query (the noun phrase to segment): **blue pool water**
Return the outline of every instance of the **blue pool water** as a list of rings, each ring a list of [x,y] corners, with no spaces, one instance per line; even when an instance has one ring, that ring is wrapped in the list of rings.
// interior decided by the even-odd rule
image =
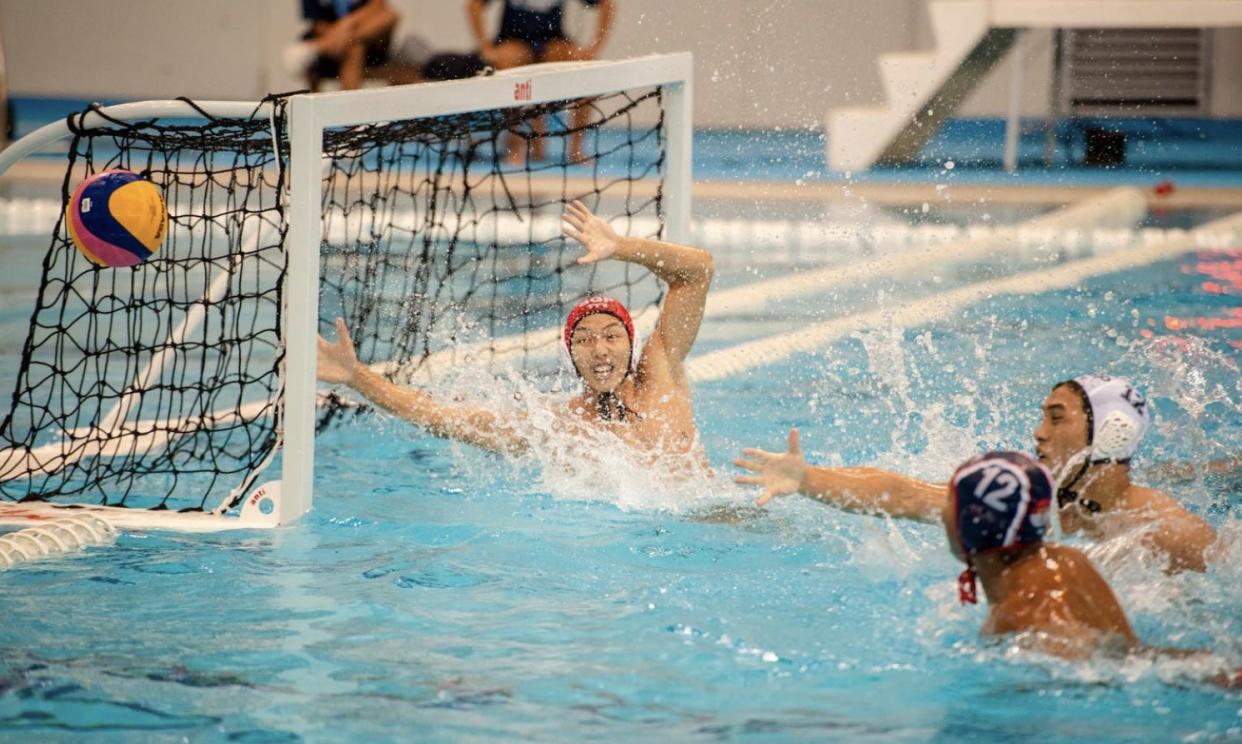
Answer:
[[[694,388],[698,422],[717,478],[676,487],[635,481],[633,463],[605,458],[600,473],[572,480],[534,461],[512,462],[434,439],[389,418],[373,417],[330,430],[318,438],[315,510],[291,530],[213,535],[125,534],[114,547],[0,573],[0,738],[181,741],[544,740],[1156,741],[1242,740],[1242,697],[1196,683],[1193,668],[1135,662],[1059,663],[979,640],[983,609],[956,605],[954,563],[938,529],[842,513],[798,498],[761,511],[743,508],[754,495],[730,484],[731,460],[741,446],[779,447],[789,426],[798,425],[811,460],[884,466],[942,480],[959,460],[984,447],[1028,448],[1041,399],[1054,381],[1090,370],[1130,375],[1152,398],[1157,423],[1137,467],[1223,456],[1242,445],[1241,329],[1195,320],[1233,318],[1241,286],[1208,292],[1203,267],[1242,260],[1234,245],[1180,259],[1094,279],[1072,291],[992,298],[951,319],[904,331],[857,333],[818,351]],[[1204,575],[1166,577],[1125,544],[1092,548],[1142,636],[1151,643],[1204,648],[1242,665],[1242,548]],[[959,283],[1039,266],[1000,256],[990,264],[928,278],[897,277],[802,300],[776,312],[712,319],[702,333],[700,352],[875,305],[929,296]],[[0,371],[10,380],[28,315],[37,240],[8,239],[0,248],[7,275],[0,286]],[[1237,540],[1240,480],[1226,476],[1189,482],[1156,481]],[[720,256],[722,286],[756,278],[745,260]]]

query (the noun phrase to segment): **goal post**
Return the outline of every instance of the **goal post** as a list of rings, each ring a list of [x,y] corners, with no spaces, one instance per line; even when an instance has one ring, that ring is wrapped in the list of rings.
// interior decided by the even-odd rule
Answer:
[[[0,173],[54,140],[75,137],[62,195],[66,198],[76,179],[110,166],[149,172],[167,197],[175,245],[135,270],[95,269],[80,259],[58,222],[45,266],[44,287],[76,283],[76,293],[106,293],[67,300],[74,312],[48,305],[41,290],[19,378],[26,385],[45,336],[61,333],[88,357],[104,332],[98,324],[50,328],[40,313],[76,318],[117,312],[141,332],[101,350],[111,392],[69,413],[15,405],[0,429],[0,522],[19,522],[51,509],[89,508],[117,524],[198,531],[291,524],[312,506],[315,430],[325,425],[324,398],[315,378],[317,335],[334,314],[347,315],[363,361],[401,381],[432,369],[437,358],[523,365],[557,347],[553,330],[566,303],[589,291],[624,291],[650,317],[662,293],[654,279],[628,267],[576,271],[559,235],[559,209],[573,197],[622,205],[621,221],[638,234],[684,241],[688,236],[691,172],[691,54],[683,53],[620,61],[544,64],[467,80],[326,94],[272,97],[260,103],[163,101],[100,108],[42,128],[0,153]],[[201,384],[185,378],[187,368],[227,353],[233,345],[256,370],[243,383],[225,379],[227,410],[206,410],[223,398],[214,391],[189,405],[166,389]],[[528,146],[563,143],[562,159],[507,166],[501,148],[514,137]],[[579,161],[570,156],[570,141],[585,130],[598,148]],[[138,504],[147,470],[162,478],[152,506]],[[57,382],[56,400],[92,391],[91,381]],[[210,480],[213,492],[178,503],[193,478]],[[237,461],[227,477],[208,472],[217,450]],[[280,477],[260,486],[259,474],[278,457]],[[109,477],[125,484],[122,498],[108,496]],[[232,427],[222,445],[212,442],[213,427]],[[237,453],[238,436],[266,450]],[[250,327],[238,338],[221,336],[221,327]],[[183,472],[176,469],[205,451],[208,457]],[[154,295],[173,286],[175,303]],[[46,419],[56,437],[36,429]],[[118,343],[131,358],[116,362]],[[65,264],[64,277],[48,271]]]

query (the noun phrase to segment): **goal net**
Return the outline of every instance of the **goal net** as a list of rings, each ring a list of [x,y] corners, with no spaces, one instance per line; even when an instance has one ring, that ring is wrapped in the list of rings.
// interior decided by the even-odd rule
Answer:
[[[76,184],[89,175],[118,167],[142,174],[161,190],[170,215],[167,236],[153,258],[133,268],[99,268],[83,258],[70,239],[63,210],[42,265],[40,285],[7,413],[0,423],[0,497],[20,501],[53,500],[146,508],[204,509],[246,489],[275,451],[280,420],[280,278],[284,262],[283,172],[278,155],[281,116],[221,119],[122,121],[86,111],[68,124],[72,134],[61,198],[66,205]]]
[[[666,156],[659,86],[569,101],[329,130],[323,135],[326,173],[322,214],[325,232],[320,271],[320,331],[331,335],[334,317],[345,318],[363,362],[375,364],[400,381],[433,379],[436,372],[467,363],[527,370],[555,354],[560,322],[572,303],[589,293],[611,294],[638,311],[659,301],[660,287],[648,271],[630,265],[575,267],[581,249],[565,244],[559,222],[565,204],[578,198],[611,219],[619,232],[638,237],[661,237],[664,227],[662,175]]]
[[[77,183],[91,174],[118,167],[142,174],[161,190],[169,211],[169,233],[154,256],[134,268],[98,268],[76,251],[62,218],[54,227],[18,369],[11,372],[12,400],[0,423],[0,506],[51,502],[218,514],[239,506],[258,481],[279,475],[285,491],[279,522],[294,518],[309,506],[314,428],[335,419],[314,381],[315,332],[330,333],[335,317],[346,319],[361,359],[400,382],[424,384],[449,368],[474,363],[490,370],[533,370],[556,357],[558,328],[569,305],[587,294],[610,293],[640,313],[659,302],[662,288],[647,271],[613,261],[581,268],[559,232],[563,205],[579,198],[631,236],[677,238],[688,210],[688,191],[687,54],[623,62],[541,66],[468,81],[316,96],[273,97],[259,104],[167,102],[94,110],[34,139],[71,138],[61,197],[66,205]],[[39,143],[20,143],[0,157],[2,171]]]

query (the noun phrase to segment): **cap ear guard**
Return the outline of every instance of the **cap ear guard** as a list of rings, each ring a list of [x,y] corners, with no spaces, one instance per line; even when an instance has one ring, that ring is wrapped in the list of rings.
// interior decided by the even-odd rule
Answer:
[[[1142,438],[1143,431],[1138,422],[1132,417],[1127,417],[1116,410],[1108,414],[1098,423],[1092,449],[1092,459],[1096,462],[1106,461],[1127,462],[1137,448],[1138,440]]]
[[[1150,415],[1147,402],[1140,392],[1123,379],[1100,375],[1084,375],[1073,379],[1084,397],[1084,405],[1089,424],[1090,463],[1116,462],[1125,463],[1133,457],[1150,423]]]

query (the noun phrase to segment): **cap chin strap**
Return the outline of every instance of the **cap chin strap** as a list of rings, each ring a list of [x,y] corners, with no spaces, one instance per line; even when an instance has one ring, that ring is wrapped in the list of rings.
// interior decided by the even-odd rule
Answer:
[[[626,421],[629,410],[621,399],[612,391],[597,393],[596,408],[597,417],[605,421]]]
[[[614,391],[596,392],[596,414],[602,421],[627,421],[631,411]],[[583,378],[573,361],[572,356],[562,347],[561,353],[563,361],[581,381]],[[622,379],[622,384],[631,375],[632,371],[628,366]]]
[[[1075,460],[1081,460],[1081,464],[1074,475],[1067,483],[1061,484],[1062,478],[1058,478],[1058,485],[1056,493],[1058,508],[1064,508],[1070,504],[1078,504],[1092,514],[1101,512],[1101,505],[1094,500],[1081,498],[1074,488],[1086,474],[1092,465],[1109,462],[1111,459],[1091,460],[1089,452],[1085,454],[1079,452],[1062,469],[1062,474],[1067,469],[1073,467]]]
[[[959,599],[962,605],[971,604],[977,604],[977,576],[972,561],[968,558],[966,563],[968,567],[958,576]]]

